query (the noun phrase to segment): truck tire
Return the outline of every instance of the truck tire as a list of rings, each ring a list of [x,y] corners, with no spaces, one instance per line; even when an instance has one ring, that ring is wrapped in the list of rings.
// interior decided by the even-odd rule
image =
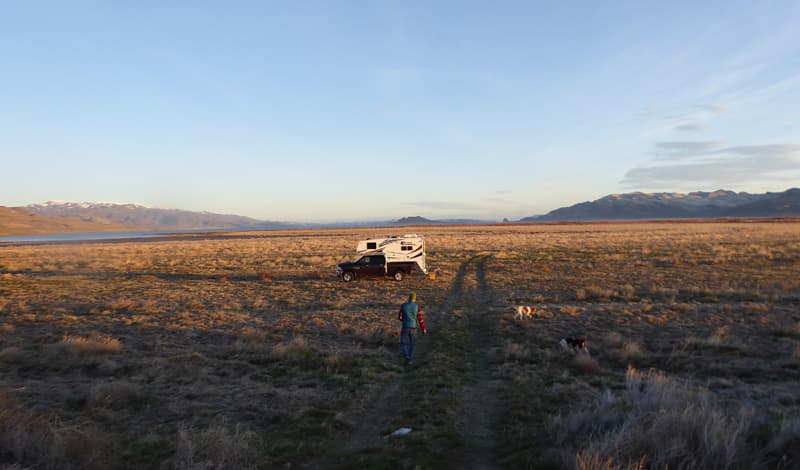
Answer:
[[[345,282],[349,282],[354,280],[355,278],[355,276],[353,272],[349,271],[345,271],[342,275],[342,280]]]
[[[404,271],[400,269],[399,269],[394,272],[393,276],[396,281],[401,281],[404,279],[404,275],[405,275]]]

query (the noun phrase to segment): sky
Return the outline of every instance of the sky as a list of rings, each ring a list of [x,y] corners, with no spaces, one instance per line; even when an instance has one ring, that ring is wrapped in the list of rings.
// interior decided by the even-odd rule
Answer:
[[[516,219],[620,192],[681,192],[723,189],[760,193],[800,186],[800,2],[794,1],[552,1],[168,1],[0,1],[0,205],[19,206],[51,200],[127,202],[150,206],[238,214],[268,220],[317,222],[389,219],[417,215],[433,218]]]

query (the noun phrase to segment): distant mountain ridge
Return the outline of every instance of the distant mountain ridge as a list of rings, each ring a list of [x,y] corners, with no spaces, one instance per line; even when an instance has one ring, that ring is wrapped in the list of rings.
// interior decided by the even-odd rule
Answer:
[[[0,206],[0,236],[42,235],[56,233],[97,232],[120,231],[128,230],[128,228],[103,222],[87,221],[72,217],[50,216],[36,214],[22,208],[11,208]]]
[[[429,219],[421,216],[408,216],[386,223],[389,225],[423,225],[446,224],[482,224],[493,223],[490,221],[471,219],[441,219],[437,220],[433,219]]]
[[[522,218],[520,222],[581,221],[666,219],[737,217],[777,217],[800,216],[800,189],[794,188],[778,193],[754,194],[724,190],[710,192],[670,193],[646,193],[638,192],[609,195],[594,201],[589,201],[554,210],[544,215]]]
[[[21,208],[32,213],[51,216],[74,217],[86,222],[96,222],[140,228],[148,228],[158,230],[224,229],[259,228],[279,228],[287,225],[277,222],[259,220],[244,216],[206,212],[197,212],[184,210],[152,208],[137,204],[105,202],[74,202],[50,201],[43,204],[33,204]]]
[[[418,216],[407,216],[409,217],[404,217],[397,220],[393,222],[393,224],[402,225],[423,225],[434,224],[441,223],[436,221],[428,219],[424,217]]]

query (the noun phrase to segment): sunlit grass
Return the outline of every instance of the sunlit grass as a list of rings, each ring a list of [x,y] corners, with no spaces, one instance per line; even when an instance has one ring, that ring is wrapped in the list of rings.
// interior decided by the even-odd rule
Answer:
[[[686,441],[683,450],[702,464],[708,455],[746,466],[791,459],[799,407],[793,375],[800,360],[800,323],[795,312],[800,296],[800,223],[667,224],[620,224],[413,228],[426,235],[430,267],[440,269],[436,280],[413,276],[402,282],[369,278],[346,284],[335,279],[334,264],[352,258],[355,241],[377,234],[371,229],[250,233],[246,238],[0,247],[0,369],[7,394],[13,395],[13,414],[4,414],[3,435],[28,439],[8,458],[25,468],[58,468],[61,461],[80,467],[177,467],[321,465],[337,458],[339,441],[368,417],[358,413],[381,399],[384,389],[410,377],[399,358],[397,309],[411,290],[416,291],[433,335],[422,340],[428,356],[420,399],[430,408],[407,444],[438,463],[458,454],[463,437],[454,417],[463,412],[462,396],[479,378],[495,385],[499,395],[491,414],[498,459],[507,467],[556,465],[592,468],[639,468],[656,462],[656,456],[621,451],[627,441],[641,447],[659,435],[645,433],[640,416],[614,409],[588,409],[609,391],[614,403],[638,404],[626,387],[628,366],[659,371],[642,382],[651,387],[661,379],[700,387],[715,403],[690,423],[674,419],[657,430],[679,429],[697,437],[697,427],[738,423],[738,414],[717,414],[758,400],[763,405],[758,428],[742,426],[746,439],[725,440],[710,432],[711,444],[728,443],[733,453],[694,451]],[[591,446],[582,432],[563,438],[565,455],[545,448],[554,436],[545,424],[558,415],[617,419],[640,431],[641,441],[613,427],[595,429]],[[564,337],[587,337],[591,355],[561,352],[557,342]],[[453,289],[460,267],[478,255],[486,262],[480,281],[474,263],[466,267],[458,291]],[[538,314],[522,322],[512,319],[513,305],[535,305]],[[485,376],[469,375],[482,360],[489,364]],[[477,330],[469,325],[483,314],[489,319]],[[747,446],[755,441],[766,443],[763,453]],[[669,412],[673,418],[686,409],[677,404]],[[397,449],[381,442],[376,448],[391,453]],[[63,442],[66,430],[82,438]],[[50,447],[39,461],[31,454]],[[469,357],[480,346],[485,356]],[[95,446],[85,440],[102,434]]]

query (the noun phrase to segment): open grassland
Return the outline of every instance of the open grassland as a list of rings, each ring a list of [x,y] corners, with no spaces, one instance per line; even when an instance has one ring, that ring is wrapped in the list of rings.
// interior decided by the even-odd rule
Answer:
[[[335,278],[334,264],[352,257],[356,240],[401,229],[258,232],[185,239],[65,245],[0,246],[0,464],[28,468],[270,468],[288,466],[348,468],[798,468],[800,460],[800,223],[690,223],[427,227],[401,230],[425,233],[430,268],[440,268],[436,281],[415,275],[402,282],[367,279],[345,284]],[[432,333],[421,339],[416,368],[407,370],[399,360],[397,309],[411,290],[416,291]],[[587,336],[591,356],[558,351],[557,341],[564,336]],[[514,305],[536,306],[533,319],[514,319]],[[404,437],[386,437],[400,426],[414,429]]]

